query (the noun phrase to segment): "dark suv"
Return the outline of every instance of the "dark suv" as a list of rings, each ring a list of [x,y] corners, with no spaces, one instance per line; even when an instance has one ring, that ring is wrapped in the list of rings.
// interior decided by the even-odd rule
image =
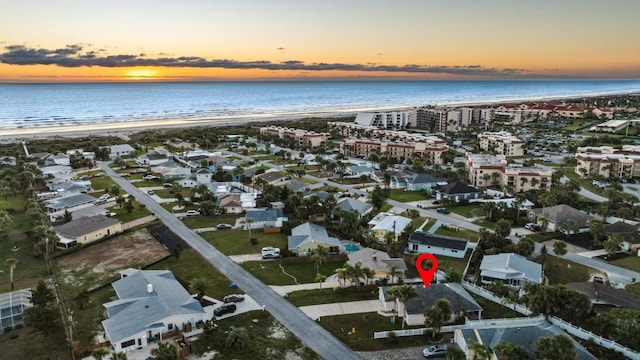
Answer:
[[[446,208],[442,207],[441,208],[437,208],[436,211],[439,213],[445,214],[449,214],[450,212],[450,210]]]
[[[218,307],[219,308],[214,309],[214,315],[218,317],[223,315],[226,314],[235,312],[237,308],[235,303],[229,302],[231,303],[225,303]]]

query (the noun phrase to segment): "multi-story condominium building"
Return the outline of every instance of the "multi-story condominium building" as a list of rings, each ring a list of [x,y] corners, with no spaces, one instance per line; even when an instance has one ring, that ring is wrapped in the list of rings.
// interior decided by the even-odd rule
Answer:
[[[623,145],[622,149],[616,149],[609,146],[591,147],[578,147],[575,157],[578,160],[574,171],[581,176],[592,176],[598,174],[608,178],[612,177],[619,178],[630,178],[640,176],[640,146],[634,145]]]
[[[348,156],[370,157],[372,152],[377,151],[380,155],[403,159],[414,157],[416,152],[428,164],[438,165],[443,164],[442,153],[450,149],[445,140],[433,137],[439,141],[433,140],[429,142],[416,142],[410,143],[406,142],[391,142],[379,140],[369,140],[350,138],[341,140],[340,145],[340,150],[343,155]]]
[[[525,142],[508,132],[501,131],[499,132],[485,132],[477,135],[480,150],[481,149],[487,151],[495,152],[495,153],[507,156],[524,156],[524,148]]]
[[[490,108],[474,108],[470,107],[454,108],[435,106],[428,106],[417,109],[417,117],[416,128],[425,129],[435,132],[458,131],[463,128],[469,126],[474,126],[485,124],[494,120],[494,109]]]
[[[328,133],[318,133],[301,129],[287,128],[276,126],[269,126],[260,128],[260,135],[273,136],[283,139],[290,139],[294,140],[296,146],[301,147],[307,146],[312,147],[317,147],[322,145],[332,136]]]
[[[527,167],[517,164],[508,165],[504,155],[500,155],[496,156],[483,154],[468,154],[466,156],[466,166],[468,171],[469,183],[473,186],[478,187],[482,186],[487,187],[492,186],[507,189],[510,193],[522,192],[534,189],[543,189],[550,190],[552,174],[553,170],[545,166],[536,165]]]
[[[340,135],[346,137],[352,137],[374,139],[383,141],[400,142],[412,142],[439,143],[444,141],[435,135],[427,134],[410,133],[405,131],[385,130],[372,126],[361,125],[353,123],[337,122],[329,122],[328,127],[333,134]]]
[[[551,116],[555,117],[574,118],[582,118],[591,113],[597,117],[607,119],[613,119],[614,113],[612,109],[606,108],[586,108],[558,103],[533,103],[513,104],[501,105],[496,108],[496,111],[502,119],[507,114],[519,114],[523,119],[546,119]]]
[[[410,111],[392,112],[358,113],[354,122],[359,125],[370,126],[377,127],[375,128],[390,130],[405,129],[409,126],[415,126],[416,122],[416,110]]]

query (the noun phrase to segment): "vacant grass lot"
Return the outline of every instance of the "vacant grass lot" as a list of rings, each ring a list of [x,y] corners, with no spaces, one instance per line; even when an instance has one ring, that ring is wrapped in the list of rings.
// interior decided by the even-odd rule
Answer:
[[[462,205],[450,207],[449,208],[451,211],[467,218],[485,216],[486,212],[482,210],[480,206],[476,204],[468,204],[466,205]]]
[[[589,273],[597,271],[589,267],[579,264],[548,254],[546,257],[544,268],[544,274],[548,279],[550,284],[565,284],[571,282],[583,282],[589,280]]]
[[[137,219],[150,215],[151,213],[146,207],[142,207],[140,203],[134,202],[134,208],[131,212],[127,212],[126,208],[119,208],[117,205],[110,208],[109,207],[109,211],[115,213],[115,218],[116,218],[124,223]]]
[[[640,258],[636,256],[630,256],[625,258],[612,261],[609,262],[610,264],[631,270],[636,271],[640,271]],[[640,280],[640,279],[636,279],[636,280]]]
[[[462,274],[471,255],[471,250],[468,250],[464,258],[459,258],[461,259],[441,255],[437,255],[436,258],[438,261],[438,268],[443,271],[448,272],[452,270],[458,274]],[[415,264],[416,255],[403,255],[408,268],[405,274],[405,278],[415,278],[419,277]]]
[[[296,291],[288,294],[287,298],[294,306],[304,306],[322,304],[368,300],[373,300],[378,298],[378,286],[370,285],[359,288],[354,287],[340,288],[335,289],[331,288],[325,288],[312,290]]]
[[[397,348],[420,346],[426,346],[430,344],[428,336],[414,336],[380,339],[373,339],[373,333],[380,331],[398,330],[402,328],[402,320],[399,316],[395,320],[395,324],[391,324],[391,317],[387,317],[374,313],[363,313],[335,316],[323,317],[319,324],[329,331],[340,340],[352,349],[356,351],[373,351]],[[445,338],[444,342],[448,344],[449,334],[444,334]],[[415,327],[405,326],[405,329],[425,327],[421,326]]]
[[[312,262],[308,263],[288,264],[283,264],[285,271],[292,276],[287,275],[281,270],[279,261],[270,261],[264,262],[260,261],[244,262],[242,266],[256,277],[266,284],[271,285],[292,285],[296,284],[296,279],[298,284],[315,282],[316,272],[316,265]],[[344,261],[335,261],[333,262],[324,262],[320,268],[320,273],[326,276],[334,275],[335,269],[340,268],[344,265]],[[295,279],[290,276],[296,277]]]
[[[209,232],[204,232],[200,235],[211,244],[226,255],[235,255],[256,253],[260,253],[262,247],[271,246],[283,249],[287,249],[287,241],[286,236],[282,233],[265,233],[255,230],[251,232],[251,237],[258,240],[257,245],[251,245],[249,241],[249,231],[230,229],[226,229]]]
[[[398,201],[402,202],[421,201],[429,199],[429,198],[424,191],[406,191],[399,189],[389,189],[389,198]]]
[[[449,228],[445,226],[440,226],[435,232],[435,234],[440,235],[459,238],[468,240],[472,242],[477,242],[479,238],[479,233],[469,230],[460,228],[457,232],[456,230]]]
[[[95,190],[104,190],[113,186],[115,183],[110,177],[106,176],[102,177],[99,177],[90,179],[91,185],[91,187]]]
[[[192,229],[214,227],[220,224],[226,224],[235,225],[237,217],[238,218],[242,216],[239,214],[220,214],[222,215],[209,216],[205,215],[201,216],[196,216],[186,217],[183,219],[183,223]],[[253,237],[253,235],[254,231],[251,233]]]

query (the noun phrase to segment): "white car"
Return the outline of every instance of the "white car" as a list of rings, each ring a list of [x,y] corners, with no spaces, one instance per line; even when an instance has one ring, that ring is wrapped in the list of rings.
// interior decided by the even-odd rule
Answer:
[[[104,194],[102,195],[97,199],[102,200],[106,200],[110,198],[110,195],[108,194]]]
[[[280,250],[279,248],[271,247],[263,247],[262,250],[262,255],[269,253],[280,254]]]
[[[157,179],[157,176],[151,175],[147,175],[143,176],[143,179],[146,180],[152,180]]]
[[[186,213],[187,216],[199,216],[200,214],[200,212],[196,210],[188,210]]]

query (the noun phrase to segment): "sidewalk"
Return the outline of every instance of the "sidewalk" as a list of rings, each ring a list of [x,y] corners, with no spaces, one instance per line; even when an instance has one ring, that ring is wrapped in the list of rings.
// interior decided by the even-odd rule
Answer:
[[[336,303],[304,306],[298,308],[313,320],[318,320],[325,316],[330,316],[350,314],[364,313],[377,312],[383,308],[380,300],[363,300],[365,301],[360,301]]]
[[[151,215],[147,215],[147,216],[122,224],[122,229],[123,231],[139,225],[141,225],[155,220],[156,218],[155,216]]]

